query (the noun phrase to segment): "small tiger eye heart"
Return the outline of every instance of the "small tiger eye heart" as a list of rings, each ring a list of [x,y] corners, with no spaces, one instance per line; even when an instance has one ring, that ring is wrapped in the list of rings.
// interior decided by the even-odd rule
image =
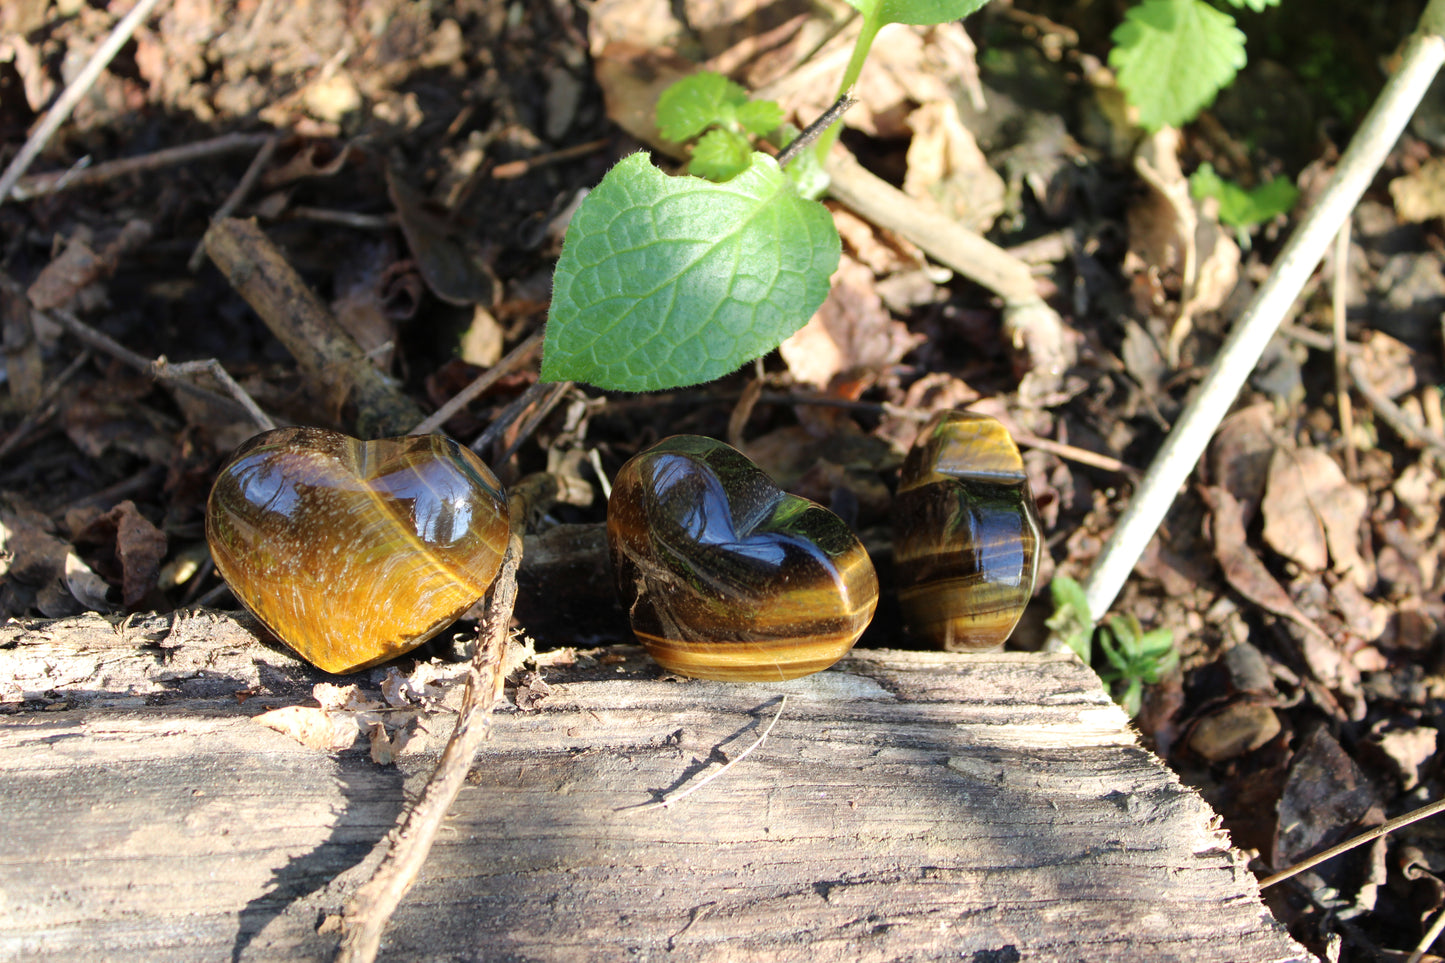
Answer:
[[[316,428],[283,428],[259,434],[241,446],[221,470],[207,504],[206,531],[214,562],[236,596],[270,631],[308,661],[328,672],[346,673],[384,662],[415,648],[455,620],[487,591],[500,567],[509,536],[507,502],[493,473],[471,452],[439,434],[364,441]]]
[[[851,648],[871,619],[878,597],[878,581],[865,548],[842,520],[814,502],[783,492],[754,464],[730,446],[711,438],[675,435],[631,459],[616,476],[608,507],[608,537],[619,593],[636,635],[664,668],[687,676],[728,681],[792,679],[828,668]]]
[[[949,651],[982,651],[1000,646],[1010,635],[1033,592],[1041,544],[1039,521],[1020,452],[1005,428],[994,418],[963,412],[948,412],[929,423],[905,460],[894,505],[894,558],[901,607],[910,632]]]

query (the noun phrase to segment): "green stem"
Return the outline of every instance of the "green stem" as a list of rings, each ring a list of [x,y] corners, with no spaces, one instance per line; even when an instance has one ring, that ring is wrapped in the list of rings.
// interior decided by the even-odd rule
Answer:
[[[862,26],[836,96],[841,97],[852,89],[858,79],[873,42],[884,21],[871,14],[864,14]],[[841,121],[832,126],[820,136],[814,147],[814,153],[820,165],[824,163],[832,147],[842,130]]]

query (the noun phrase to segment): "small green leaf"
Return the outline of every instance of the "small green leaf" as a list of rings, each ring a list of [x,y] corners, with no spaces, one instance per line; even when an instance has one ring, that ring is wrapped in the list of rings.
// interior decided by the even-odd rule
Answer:
[[[1067,576],[1057,576],[1049,583],[1055,612],[1047,619],[1046,626],[1087,664],[1091,659],[1093,624],[1086,595],[1081,585],[1075,580]]]
[[[840,256],[840,241],[827,208],[799,197],[772,157],[754,152],[748,169],[723,185],[692,177],[668,177],[639,152],[622,160],[585,199],[572,220],[554,276],[553,296],[546,329],[541,377],[549,381],[576,380],[613,390],[648,391],[691,385],[720,377],[770,350],[803,325],[825,299]]]
[[[1220,201],[1219,218],[1225,225],[1238,228],[1249,227],[1290,211],[1298,199],[1299,192],[1293,183],[1283,178],[1276,178],[1249,191],[1220,177],[1207,162],[1200,166],[1190,178],[1191,195],[1196,199],[1211,197]]]
[[[873,17],[878,24],[895,23],[914,25],[930,25],[946,23],[964,18],[984,6],[989,0],[846,0],[850,5],[866,16]]]
[[[735,120],[737,108],[748,102],[748,95],[741,86],[714,72],[704,71],[685,77],[668,87],[659,98],[656,109],[656,120],[660,136],[669,141],[682,142],[692,139],[713,125],[731,125]]]
[[[766,136],[781,124],[784,116],[782,108],[774,101],[767,100],[755,101],[751,100],[738,106],[736,112],[736,120],[743,129],[758,137]]]
[[[1220,89],[1229,84],[1245,62],[1244,34],[1236,27],[1233,18],[1202,0],[1146,0],[1128,10],[1125,21],[1111,35],[1115,45],[1109,55],[1109,65],[1117,72],[1119,84],[1139,113],[1140,125],[1151,130],[1184,124],[1212,102]]]
[[[731,179],[749,167],[752,152],[751,145],[742,135],[720,128],[715,128],[705,133],[696,143],[687,170],[689,174],[720,183]]]
[[[1237,8],[1247,8],[1256,13],[1262,12],[1267,8],[1279,5],[1280,0],[1226,0],[1233,6]]]

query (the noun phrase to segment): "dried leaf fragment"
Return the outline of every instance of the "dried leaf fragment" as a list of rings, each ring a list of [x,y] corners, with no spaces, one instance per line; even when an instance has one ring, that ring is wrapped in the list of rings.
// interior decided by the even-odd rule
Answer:
[[[354,743],[359,733],[354,719],[348,716],[334,716],[325,709],[315,707],[287,706],[266,712],[254,717],[254,721],[289,736],[308,748],[332,752],[347,749]]]

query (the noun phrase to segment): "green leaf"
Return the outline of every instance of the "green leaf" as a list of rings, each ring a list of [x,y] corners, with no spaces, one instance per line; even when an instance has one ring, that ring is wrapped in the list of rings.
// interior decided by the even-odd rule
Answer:
[[[1279,6],[1280,0],[1227,0],[1231,5],[1237,8],[1247,8],[1258,14],[1271,6]]]
[[[984,6],[989,0],[846,0],[850,5],[879,24],[896,23],[915,25],[934,25],[962,19]]]
[[[644,391],[681,387],[718,378],[772,349],[805,323],[824,300],[840,255],[840,242],[828,210],[820,204],[799,197],[772,157],[754,152],[748,169],[723,185],[692,177],[667,177],[638,152],[620,161],[588,196],[573,217],[554,276],[553,296],[546,329],[541,377],[549,381],[574,380],[613,390]]]
[[[737,123],[745,130],[760,138],[767,135],[781,124],[784,116],[782,108],[774,101],[767,100],[755,101],[751,100],[737,107],[736,114]]]
[[[742,135],[720,128],[714,128],[703,135],[694,146],[692,156],[687,168],[689,174],[717,182],[727,181],[749,168],[752,152],[751,145]]]
[[[740,86],[718,73],[705,71],[683,78],[668,87],[659,98],[656,108],[656,120],[660,136],[669,141],[682,142],[692,139],[713,125],[730,125],[735,121],[737,109],[748,102],[747,92]]]
[[[1249,227],[1290,211],[1298,199],[1299,191],[1292,182],[1283,178],[1276,178],[1249,191],[1220,177],[1207,162],[1200,166],[1190,178],[1191,195],[1196,199],[1215,198],[1220,202],[1219,219],[1224,224],[1235,228]]]
[[[1051,596],[1054,604],[1054,613],[1045,621],[1048,628],[1087,664],[1091,659],[1093,624],[1086,595],[1081,585],[1075,580],[1067,576],[1056,576],[1050,583]]]
[[[1148,0],[1128,10],[1125,21],[1111,35],[1115,45],[1109,55],[1110,66],[1117,72],[1119,85],[1139,112],[1140,125],[1149,130],[1182,125],[1211,103],[1220,89],[1228,85],[1245,62],[1244,35],[1235,25],[1233,18],[1200,0]]]

